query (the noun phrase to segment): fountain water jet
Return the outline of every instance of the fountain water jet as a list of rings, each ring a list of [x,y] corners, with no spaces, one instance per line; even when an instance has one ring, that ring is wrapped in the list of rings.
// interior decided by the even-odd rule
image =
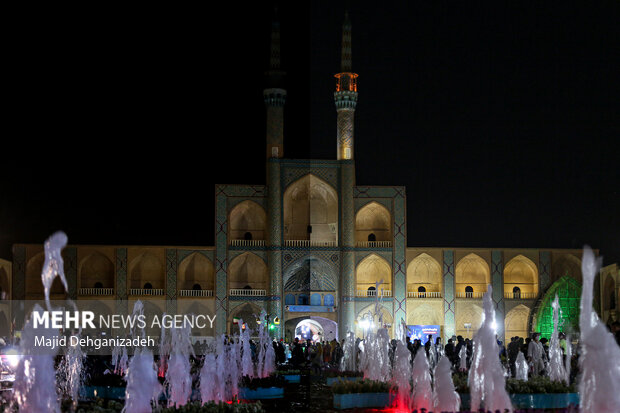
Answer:
[[[417,352],[413,362],[412,373],[413,380],[412,385],[411,408],[420,410],[422,409],[426,409],[426,411],[431,411],[433,406],[433,396],[431,380],[430,369],[425,350],[421,347]]]
[[[553,312],[553,330],[550,341],[549,354],[548,374],[551,381],[566,381],[566,373],[562,358],[562,350],[560,347],[558,333],[559,316],[560,311],[559,298],[556,293],[555,298],[552,304]]]
[[[191,368],[189,360],[190,355],[194,357],[194,352],[191,343],[191,338],[190,329],[187,325],[179,328],[173,328],[171,332],[171,348],[166,375],[165,385],[168,391],[168,407],[176,406],[179,407],[184,405],[188,402],[192,392],[192,385]]]
[[[392,372],[392,378],[391,380],[396,390],[395,407],[399,410],[407,410],[410,404],[411,388],[410,378],[412,374],[411,361],[411,353],[406,344],[406,335],[405,331],[406,327],[401,323],[397,333],[398,337],[394,354],[394,358]]]
[[[488,288],[483,298],[483,317],[481,325],[474,337],[474,347],[468,380],[470,388],[471,410],[476,412],[483,404],[485,410],[513,411],[513,409],[509,396],[505,388],[505,382],[504,371],[499,358],[499,350],[496,338],[495,327],[495,312],[492,297],[492,286],[488,284]]]
[[[580,334],[581,352],[579,362],[581,369],[581,376],[579,384],[580,404],[580,409],[585,412],[608,412],[617,411],[620,404],[620,356],[620,349],[613,336],[601,321],[593,310],[593,283],[602,263],[602,258],[597,259],[589,246],[584,246],[582,265],[583,285],[582,289],[580,315]]]
[[[434,410],[440,412],[449,411],[454,412],[459,411],[461,402],[459,394],[456,392],[452,378],[452,366],[450,360],[446,357],[442,357],[439,361],[435,370],[434,379],[433,394]]]
[[[528,376],[529,366],[527,361],[522,351],[519,351],[515,364],[516,368],[516,373],[515,378],[519,380],[528,381]]]

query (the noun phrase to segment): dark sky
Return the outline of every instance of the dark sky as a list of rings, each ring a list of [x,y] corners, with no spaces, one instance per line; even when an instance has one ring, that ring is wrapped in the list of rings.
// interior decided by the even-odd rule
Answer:
[[[359,74],[359,99],[356,113],[355,150],[358,185],[406,185],[409,246],[580,248],[586,243],[601,250],[607,264],[620,261],[620,81],[620,13],[616,2],[599,2],[576,9],[540,4],[475,2],[353,1],[349,7],[353,28],[353,70]],[[73,244],[214,245],[214,184],[264,184],[265,111],[262,99],[273,8],[266,2],[228,4],[196,9],[166,4],[165,8],[108,9],[21,10],[12,14],[13,27],[3,65],[11,73],[3,78],[9,90],[0,161],[0,258],[11,259],[12,243],[42,243],[53,231],[64,230]],[[287,71],[288,100],[285,109],[285,158],[335,159],[336,153],[336,114],[333,100],[334,76],[339,70],[341,26],[345,7],[342,1],[287,2],[280,7],[283,69]]]

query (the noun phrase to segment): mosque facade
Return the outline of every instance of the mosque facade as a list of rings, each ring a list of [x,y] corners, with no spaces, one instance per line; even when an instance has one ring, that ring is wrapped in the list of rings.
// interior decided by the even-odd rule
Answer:
[[[153,311],[171,313],[200,313],[216,315],[214,326],[194,331],[195,336],[208,337],[238,331],[240,319],[255,332],[258,314],[265,311],[272,336],[291,339],[308,329],[322,339],[343,338],[349,330],[361,337],[370,329],[384,326],[394,338],[396,326],[437,326],[444,340],[456,334],[471,338],[481,323],[483,296],[490,287],[497,314],[497,332],[501,340],[516,336],[526,337],[534,331],[548,332],[552,326],[551,303],[558,294],[566,322],[562,328],[567,331],[577,328],[581,287],[581,250],[544,248],[514,248],[408,247],[407,242],[407,198],[404,186],[368,186],[356,182],[354,144],[355,111],[358,95],[357,76],[351,65],[351,26],[347,17],[343,26],[341,69],[335,76],[334,104],[337,112],[336,157],[331,160],[286,159],[283,123],[287,92],[280,85],[285,74],[280,67],[279,26],[273,24],[270,65],[264,97],[266,108],[266,185],[229,184],[215,186],[215,234],[213,246],[178,246],[68,245],[63,251],[68,287],[67,293],[57,279],[52,288],[52,297],[85,300],[106,311],[127,310],[138,300],[147,300]],[[43,299],[40,274],[44,258],[42,245],[18,244],[13,246],[13,261],[2,267],[8,276],[2,291],[9,291],[11,301]],[[597,309],[605,321],[615,320],[620,280],[617,266],[607,266],[602,272]],[[3,307],[3,313],[10,314],[10,308]]]

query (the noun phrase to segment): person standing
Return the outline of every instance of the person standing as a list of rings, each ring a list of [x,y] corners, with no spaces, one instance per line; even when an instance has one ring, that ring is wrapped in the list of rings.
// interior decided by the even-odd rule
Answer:
[[[528,345],[527,356],[528,363],[530,364],[530,371],[533,376],[537,376],[541,375],[545,367],[544,361],[545,353],[542,343],[539,341],[540,333],[534,333],[532,339]]]

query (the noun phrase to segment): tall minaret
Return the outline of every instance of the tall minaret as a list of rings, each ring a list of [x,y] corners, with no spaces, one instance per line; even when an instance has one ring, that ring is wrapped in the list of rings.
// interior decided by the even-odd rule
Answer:
[[[341,72],[335,75],[337,79],[336,91],[334,96],[337,112],[337,160],[353,159],[354,139],[354,116],[357,100],[357,74],[352,72],[351,37],[351,23],[349,19],[348,12],[345,12],[345,20],[343,24],[342,39]]]
[[[285,74],[280,67],[280,27],[276,17],[272,24],[270,55],[270,66],[267,72],[267,87],[264,91],[264,99],[266,106],[266,118],[267,126],[266,138],[267,148],[266,152],[267,203],[267,232],[266,236],[267,248],[267,263],[269,275],[269,298],[268,309],[270,321],[277,317],[283,321],[282,302],[282,273],[281,269],[282,255],[282,238],[281,217],[282,205],[281,196],[280,161],[283,156],[283,109],[286,97],[286,91],[282,87],[282,81]],[[272,332],[275,337],[280,338],[284,336],[283,325]]]
[[[355,319],[355,241],[355,212],[353,192],[355,185],[355,167],[353,157],[353,131],[354,115],[357,98],[357,74],[351,72],[351,24],[347,12],[343,26],[341,72],[334,76],[338,79],[336,91],[334,95],[337,112],[337,158],[340,163],[340,214],[341,218],[340,229],[341,262],[339,286],[340,305],[339,310],[339,338],[344,338],[349,331],[355,331],[354,323]]]
[[[272,23],[271,43],[270,52],[270,65],[269,69],[266,73],[267,81],[267,87],[263,92],[267,113],[266,119],[267,123],[266,138],[267,147],[266,155],[267,159],[272,158],[283,158],[283,110],[286,98],[286,90],[282,88],[282,84],[285,73],[280,67],[280,25],[276,15]]]

